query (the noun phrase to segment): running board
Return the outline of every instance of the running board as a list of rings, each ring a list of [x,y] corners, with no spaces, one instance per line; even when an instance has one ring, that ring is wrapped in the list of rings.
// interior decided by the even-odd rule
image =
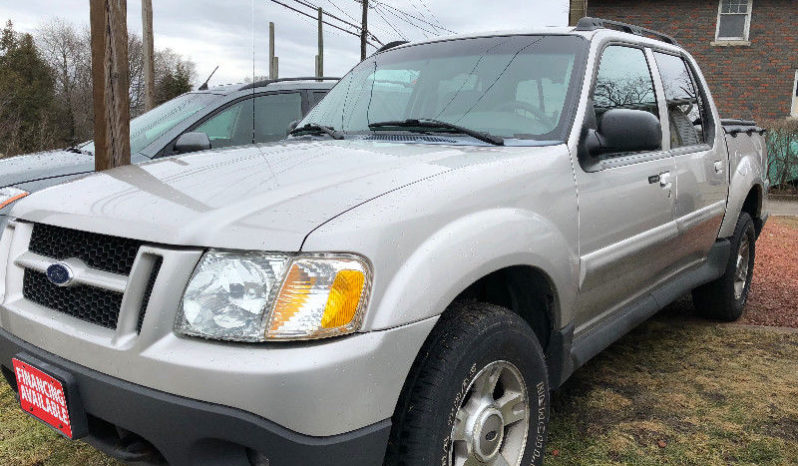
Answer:
[[[571,349],[571,370],[567,372],[568,375],[639,325],[647,320],[665,307],[696,287],[700,286],[718,279],[724,274],[730,254],[730,242],[726,239],[717,241],[710,251],[706,263],[690,271],[686,272],[663,284],[626,307],[618,311],[604,322],[591,329],[587,334],[575,337]]]

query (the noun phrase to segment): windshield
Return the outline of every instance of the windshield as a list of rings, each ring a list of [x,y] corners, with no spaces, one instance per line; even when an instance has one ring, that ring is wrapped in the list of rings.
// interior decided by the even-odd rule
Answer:
[[[218,98],[218,95],[202,93],[189,93],[170,100],[130,121],[131,147],[131,154],[139,153],[155,140]],[[80,149],[93,154],[95,150],[94,144],[91,140]]]
[[[519,142],[528,141],[561,141],[565,139],[575,105],[570,104],[575,100],[582,75],[587,42],[576,36],[537,36],[529,35],[453,40],[407,47],[381,53],[367,59],[352,70],[300,124],[324,125],[348,135],[369,133],[369,124],[414,120],[435,120]]]

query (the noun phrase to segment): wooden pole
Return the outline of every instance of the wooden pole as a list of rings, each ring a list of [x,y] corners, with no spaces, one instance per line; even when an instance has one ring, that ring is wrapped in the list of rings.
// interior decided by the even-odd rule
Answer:
[[[587,16],[588,0],[570,0],[569,17],[569,26],[576,26],[577,22],[583,17]]]
[[[149,111],[155,107],[155,88],[154,65],[154,50],[153,21],[152,0],[142,0],[143,41],[143,73],[145,89],[145,111]]]
[[[324,69],[323,50],[324,46],[323,41],[323,11],[320,6],[318,9],[318,54],[316,58],[316,77],[324,77]]]
[[[362,11],[361,34],[361,61],[365,60],[367,51],[366,47],[367,43],[368,24],[368,0],[361,0],[363,8]]]
[[[127,9],[125,0],[90,0],[91,43],[94,113],[95,169],[99,171],[130,164],[130,126],[128,46],[128,37],[126,23]]]
[[[269,79],[277,79],[276,61],[275,52],[275,27],[273,22],[269,22]]]

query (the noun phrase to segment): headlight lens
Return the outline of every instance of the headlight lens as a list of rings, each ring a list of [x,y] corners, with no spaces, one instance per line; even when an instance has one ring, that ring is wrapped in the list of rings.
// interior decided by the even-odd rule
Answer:
[[[0,209],[8,206],[16,201],[22,199],[30,194],[26,191],[15,188],[8,187],[0,189]]]
[[[312,339],[347,334],[358,330],[368,298],[371,284],[371,270],[365,259],[352,255],[321,255],[293,257],[279,254],[245,253],[212,251],[205,254],[195,271],[185,292],[176,324],[176,330],[185,335],[233,341],[256,342],[271,340],[289,340]]]

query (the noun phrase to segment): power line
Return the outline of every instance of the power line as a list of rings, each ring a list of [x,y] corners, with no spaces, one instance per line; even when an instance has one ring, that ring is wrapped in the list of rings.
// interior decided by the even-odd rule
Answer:
[[[438,26],[443,30],[446,31],[446,29],[444,28],[442,23],[435,13],[429,8],[424,0],[418,0],[427,11],[433,19]],[[452,31],[448,31],[446,32],[450,32]]]
[[[421,30],[425,38],[429,38],[429,35],[438,36],[438,34],[422,27],[414,23],[405,17],[401,16],[390,9],[384,9],[381,2],[376,8],[383,8],[384,12],[388,13],[402,21],[405,22],[418,29]]]
[[[337,5],[331,0],[327,0],[328,4],[329,3],[335,8],[343,14],[353,21],[357,21],[357,20],[344,10]]]
[[[412,0],[408,0],[408,2],[413,9],[414,10],[421,16],[423,17],[424,13],[420,10]],[[434,24],[430,23],[430,24],[437,33],[437,29],[444,30],[442,27],[437,26]]]
[[[272,2],[280,5],[295,12],[312,19],[314,22],[319,20],[318,18],[310,14],[293,7],[278,0],[268,0]],[[343,32],[360,38],[359,34],[343,28],[339,26],[323,20],[322,23],[339,30]],[[374,48],[379,48],[378,46],[368,41],[366,42]],[[377,39],[372,36],[372,38]]]
[[[380,2],[375,0],[375,4],[379,5],[385,8],[392,10],[414,19],[422,23],[432,27],[436,27],[435,25],[423,19],[413,15],[403,10],[394,7],[385,3]],[[442,30],[456,35],[456,32],[446,28],[441,27]]]
[[[398,36],[402,39],[406,41],[408,40],[393,24],[388,21],[387,20],[379,10],[375,9],[375,13],[392,29],[393,29]]]

